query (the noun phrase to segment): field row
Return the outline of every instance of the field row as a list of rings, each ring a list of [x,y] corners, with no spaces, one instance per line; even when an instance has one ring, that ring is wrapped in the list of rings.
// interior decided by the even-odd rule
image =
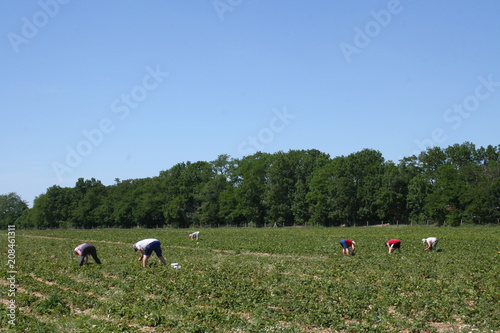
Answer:
[[[439,228],[305,228],[283,229],[202,229],[200,242],[189,241],[186,230],[168,229],[17,231],[18,288],[16,298],[18,306],[17,330],[21,327],[39,331],[92,332],[98,327],[102,332],[168,331],[181,332],[388,332],[420,331],[441,332],[477,329],[486,332],[499,330],[499,283],[498,228],[447,229]],[[161,239],[168,262],[180,262],[182,270],[160,265],[154,254],[149,269],[141,269],[131,244],[148,236]],[[96,265],[90,257],[88,266],[78,268],[73,248],[80,243],[91,241],[96,245],[102,265]],[[355,239],[359,246],[359,255],[343,258],[338,240],[343,237]],[[388,255],[382,243],[390,236],[403,239],[403,254]],[[441,252],[426,253],[420,239],[427,236],[439,236]],[[478,252],[480,240],[484,246]],[[6,311],[4,306],[0,306],[0,312]]]

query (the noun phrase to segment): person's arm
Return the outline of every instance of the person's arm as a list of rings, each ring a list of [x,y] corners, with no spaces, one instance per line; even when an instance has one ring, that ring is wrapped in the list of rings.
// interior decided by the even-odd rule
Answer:
[[[431,243],[428,241],[425,242],[426,246],[425,251],[429,250],[431,246]]]

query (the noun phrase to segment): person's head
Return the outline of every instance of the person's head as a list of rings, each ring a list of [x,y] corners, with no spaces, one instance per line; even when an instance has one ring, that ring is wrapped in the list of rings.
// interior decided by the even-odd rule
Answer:
[[[423,238],[425,239],[422,239],[422,242],[425,243],[427,242],[427,239]]]
[[[138,249],[136,245],[135,244],[133,245],[134,251],[135,251],[139,250]]]

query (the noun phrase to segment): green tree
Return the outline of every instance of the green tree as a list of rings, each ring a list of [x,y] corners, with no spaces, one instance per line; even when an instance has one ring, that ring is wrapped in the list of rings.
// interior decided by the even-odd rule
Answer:
[[[432,186],[430,180],[425,176],[421,174],[417,174],[409,181],[408,188],[408,192],[406,200],[407,207],[409,214],[409,218],[412,223],[425,224],[430,218],[425,209],[425,206],[428,194],[432,191]]]
[[[132,213],[134,224],[149,228],[160,227],[164,226],[165,220],[163,213],[163,206],[165,201],[165,197],[160,188],[160,183],[158,179],[154,178],[144,178],[146,179],[137,180],[136,185],[133,191],[133,206]]]
[[[18,219],[22,216],[23,212],[28,209],[28,204],[16,193],[13,192],[5,195],[0,195],[0,226],[2,229],[6,229],[8,225],[14,225]]]
[[[266,212],[266,223],[279,225],[288,224],[292,224],[294,219],[291,207],[295,188],[296,177],[293,162],[287,153],[279,152],[269,156],[270,161],[267,173],[264,195],[264,200]]]
[[[356,220],[357,205],[356,198],[356,186],[352,178],[349,174],[346,157],[342,157],[335,158],[314,172],[310,182],[310,190],[306,197],[307,202],[310,207],[311,216],[310,223],[328,226],[337,226],[343,224],[349,225],[352,221]]]
[[[442,223],[443,222],[448,225],[455,226],[460,224],[463,216],[464,206],[461,197],[462,193],[465,193],[467,186],[459,171],[451,164],[445,164],[440,166],[439,166],[435,173],[435,183],[432,192],[427,195],[425,209],[434,222]]]
[[[77,201],[72,213],[72,226],[79,228],[91,228],[109,224],[108,218],[110,218],[111,212],[106,210],[101,207],[105,202],[105,199],[107,195],[107,189],[100,181],[93,178],[89,180],[84,180],[83,178],[79,178],[75,186],[75,196]]]
[[[466,142],[462,144],[455,144],[444,149],[444,152],[446,156],[448,163],[452,164],[455,168],[459,169],[469,165],[479,165],[482,159],[481,153],[477,151],[475,145],[469,142]]]
[[[109,223],[109,227],[119,227],[130,228],[138,225],[138,221],[136,221],[134,211],[137,204],[135,196],[138,180],[125,180],[116,183],[115,185],[110,186],[108,194],[107,203],[111,208]]]
[[[359,221],[363,223],[366,221],[377,221],[378,219],[376,212],[376,195],[382,184],[382,177],[384,170],[384,159],[379,151],[368,149],[348,155],[346,159],[347,176],[350,177],[356,188],[356,192],[355,203],[357,208],[356,212],[356,216],[351,216],[351,222]]]
[[[229,192],[224,191],[223,196],[225,202],[225,206],[223,212],[227,214],[229,208],[228,203],[234,204],[234,209],[231,214],[226,216],[231,218],[232,222],[238,225],[241,223],[249,223],[258,226],[264,225],[266,217],[266,210],[263,199],[267,182],[267,173],[269,165],[270,155],[266,153],[259,152],[242,158],[234,172],[233,181],[234,189],[229,189]]]
[[[241,201],[237,196],[237,190],[235,186],[229,185],[220,193],[219,200],[220,209],[219,210],[219,219],[223,225],[240,225],[246,221],[243,211],[239,206]]]
[[[477,182],[470,184],[467,190],[462,196],[463,201],[467,203],[463,214],[465,222],[482,223],[499,223],[500,217],[500,162],[496,161],[489,161],[487,165],[479,166],[475,168],[477,172]]]
[[[229,187],[233,187],[235,180],[234,172],[236,168],[238,161],[230,158],[229,155],[219,155],[218,158],[210,163],[210,167],[206,165],[205,179],[199,184],[195,199],[199,205],[195,222],[201,225],[217,226],[221,224],[230,223],[230,219],[226,216],[235,206],[226,206],[231,201],[227,201],[228,195],[232,191],[226,192]]]
[[[211,179],[204,183],[200,184],[199,192],[197,194],[197,199],[199,203],[198,216],[198,224],[206,226],[216,226],[225,221],[221,217],[220,211],[221,201],[221,193],[229,186],[225,175],[215,174]]]
[[[30,210],[29,208],[24,210],[23,211],[21,215],[16,221],[16,228],[19,229],[31,229],[35,228],[33,215],[33,211],[32,207]]]
[[[211,163],[215,174],[213,179],[202,189],[202,193],[205,197],[202,209],[205,214],[206,218],[212,226],[225,225],[237,225],[243,222],[244,218],[239,214],[237,209],[238,201],[235,195],[235,185],[238,181],[236,170],[240,160],[230,158],[229,155],[219,155],[217,159]]]
[[[166,224],[171,226],[182,227],[187,227],[190,223],[185,213],[188,205],[188,198],[184,190],[183,192],[181,178],[186,167],[186,163],[179,163],[167,170],[160,172],[159,179],[160,185],[164,192],[165,196],[165,203],[163,207],[163,212]]]
[[[55,185],[47,189],[47,192],[35,198],[33,208],[29,216],[33,219],[33,225],[37,228],[41,229],[48,228],[68,227],[72,225],[73,215],[73,210],[75,206],[76,199],[74,190],[70,188],[65,188]]]
[[[311,217],[310,207],[307,203],[307,196],[310,191],[310,183],[315,171],[327,164],[330,160],[329,155],[313,149],[311,150],[291,150],[288,154],[293,162],[295,182],[292,198],[291,209],[293,214],[294,224],[302,225],[308,223]]]
[[[192,223],[201,224],[205,221],[205,217],[202,206],[202,201],[207,193],[207,191],[203,192],[204,186],[214,177],[215,173],[210,163],[208,162],[199,161],[194,163],[189,162],[177,164],[169,170],[161,173],[160,176],[161,187],[165,189],[166,197],[163,212],[167,224],[180,227],[189,227]]]
[[[382,176],[382,181],[381,186],[377,192],[375,204],[376,208],[376,213],[379,219],[383,221],[392,223],[400,221],[402,222],[408,220],[408,213],[406,200],[408,192],[408,184],[402,172],[401,168],[397,167],[393,162],[389,161],[384,166],[384,170]]]
[[[50,202],[48,199],[47,194],[41,194],[34,199],[33,207],[29,216],[32,220],[32,224],[35,228],[39,229],[52,228],[59,227],[59,225],[56,226],[53,219],[51,217]]]
[[[438,168],[440,166],[446,163],[447,159],[445,151],[439,147],[435,147],[431,148],[428,148],[425,152],[421,152],[418,157],[421,168],[423,173],[429,175],[430,179],[434,175]]]
[[[49,187],[46,192],[36,198],[31,209],[14,193],[0,197],[0,222],[4,225],[15,221],[19,226],[42,228],[75,227],[87,228],[112,226],[129,227],[138,226],[153,227],[165,225],[183,227],[194,225],[236,225],[247,224],[259,226],[266,224],[289,225],[351,225],[372,222],[409,220],[416,223],[435,222],[456,225],[460,223],[485,223],[498,222],[500,218],[500,173],[499,169],[500,145],[476,148],[474,144],[466,142],[443,148],[430,148],[416,156],[404,157],[397,166],[391,161],[385,162],[381,152],[369,149],[331,159],[328,155],[316,150],[293,150],[272,154],[258,153],[236,160],[225,154],[210,162],[179,163],[155,177],[122,181],[116,177],[114,185],[104,186],[99,180],[79,178],[73,188]]]

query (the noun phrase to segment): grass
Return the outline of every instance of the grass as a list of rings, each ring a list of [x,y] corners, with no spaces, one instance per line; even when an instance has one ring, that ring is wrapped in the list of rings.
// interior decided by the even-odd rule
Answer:
[[[170,229],[131,229],[16,231],[16,296],[17,311],[15,326],[9,325],[6,306],[8,283],[3,279],[0,319],[4,331],[69,332],[471,332],[500,332],[500,253],[500,227],[472,227],[450,228],[400,226],[396,227],[322,228],[236,228],[202,229],[199,242],[189,241],[188,234],[194,230]],[[180,264],[182,269],[176,270],[160,264],[154,254],[147,269],[141,269],[132,245],[135,241],[152,237],[160,239],[167,262]],[[81,242],[91,242],[96,246],[102,265],[96,265],[90,257],[88,265],[79,268],[73,250]],[[344,237],[357,241],[357,255],[343,258],[339,242]],[[390,238],[402,239],[402,252],[389,255],[383,243]],[[430,236],[440,237],[437,252],[425,252],[421,239]],[[7,258],[7,243],[3,241],[2,255]],[[0,238],[5,241],[8,235],[4,231]]]

